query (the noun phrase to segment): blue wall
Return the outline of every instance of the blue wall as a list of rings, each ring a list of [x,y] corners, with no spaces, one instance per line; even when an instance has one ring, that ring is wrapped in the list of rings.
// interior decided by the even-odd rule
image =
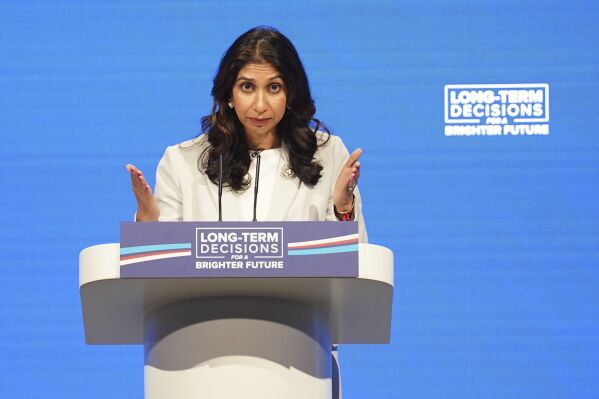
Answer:
[[[57,1],[0,2],[0,129],[1,133],[0,214],[0,396],[10,398],[126,398],[143,396],[142,348],[133,346],[85,346],[78,289],[78,252],[87,246],[118,240],[118,221],[130,220],[135,206],[124,165],[132,161],[151,176],[165,147],[196,135],[200,117],[209,111],[211,80],[221,56],[234,38],[255,24],[275,25],[295,43],[308,71],[320,116],[351,148],[364,147],[362,186],[370,241],[390,247],[396,254],[396,285],[391,345],[342,347],[344,397],[473,398],[599,398],[599,135],[599,6],[593,1],[444,1],[302,2],[295,4],[279,2]],[[445,84],[548,83],[551,102],[550,134],[541,136],[449,137],[444,136],[444,88]]]

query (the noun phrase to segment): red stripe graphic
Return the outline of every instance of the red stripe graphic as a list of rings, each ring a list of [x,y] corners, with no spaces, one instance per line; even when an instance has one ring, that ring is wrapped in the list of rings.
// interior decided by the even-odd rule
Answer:
[[[339,241],[324,243],[315,244],[299,245],[298,246],[291,244],[287,247],[290,249],[306,249],[310,248],[327,247],[331,247],[344,244],[358,243],[358,238],[350,238],[352,239],[348,239]]]
[[[140,258],[164,254],[183,253],[189,252],[190,254],[191,250],[189,249],[182,249],[180,250],[170,250],[160,251],[145,253],[126,256],[122,256],[121,255],[120,260],[126,260]]]

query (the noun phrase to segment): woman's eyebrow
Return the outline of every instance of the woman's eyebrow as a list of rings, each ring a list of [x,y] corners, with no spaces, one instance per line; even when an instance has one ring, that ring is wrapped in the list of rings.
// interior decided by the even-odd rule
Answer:
[[[243,76],[241,76],[236,80],[239,81],[241,80],[253,82],[255,81],[255,79]],[[267,78],[268,81],[271,81],[277,79],[282,79],[281,75],[278,74],[271,77]]]

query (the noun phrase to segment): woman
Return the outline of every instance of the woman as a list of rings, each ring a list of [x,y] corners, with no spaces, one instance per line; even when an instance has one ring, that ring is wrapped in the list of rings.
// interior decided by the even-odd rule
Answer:
[[[358,220],[360,241],[367,241],[357,184],[359,178],[361,149],[357,149],[350,155],[340,139],[330,134],[314,116],[315,109],[306,74],[298,54],[289,39],[273,28],[259,27],[250,30],[239,37],[225,53],[215,77],[212,92],[214,100],[211,114],[202,119],[203,135],[175,146],[168,147],[157,169],[155,197],[141,172],[132,165],[127,165],[137,203],[136,221],[170,221],[193,220],[197,221],[300,220]],[[338,383],[334,381],[334,397],[339,397]],[[218,184],[221,180],[225,188],[221,195]]]
[[[155,197],[141,171],[131,165],[127,165],[137,203],[136,221],[219,220],[231,221],[268,220],[358,220],[361,242],[367,241],[359,194],[355,189],[359,178],[361,148],[350,155],[340,139],[331,135],[314,116],[315,108],[306,74],[298,54],[289,39],[271,27],[256,27],[241,35],[223,55],[212,89],[213,103],[211,114],[202,119],[203,134],[192,140],[168,148],[158,166]],[[225,187],[219,195],[219,179]]]

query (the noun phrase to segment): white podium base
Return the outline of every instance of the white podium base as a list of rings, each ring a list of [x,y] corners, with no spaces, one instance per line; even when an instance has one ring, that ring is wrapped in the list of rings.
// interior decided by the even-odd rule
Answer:
[[[229,297],[225,298],[206,298],[172,303],[152,310],[145,315],[145,399],[180,399],[184,398],[221,399],[245,398],[250,399],[301,398],[330,399],[332,395],[331,339],[328,315],[312,306],[281,299],[253,297]]]

